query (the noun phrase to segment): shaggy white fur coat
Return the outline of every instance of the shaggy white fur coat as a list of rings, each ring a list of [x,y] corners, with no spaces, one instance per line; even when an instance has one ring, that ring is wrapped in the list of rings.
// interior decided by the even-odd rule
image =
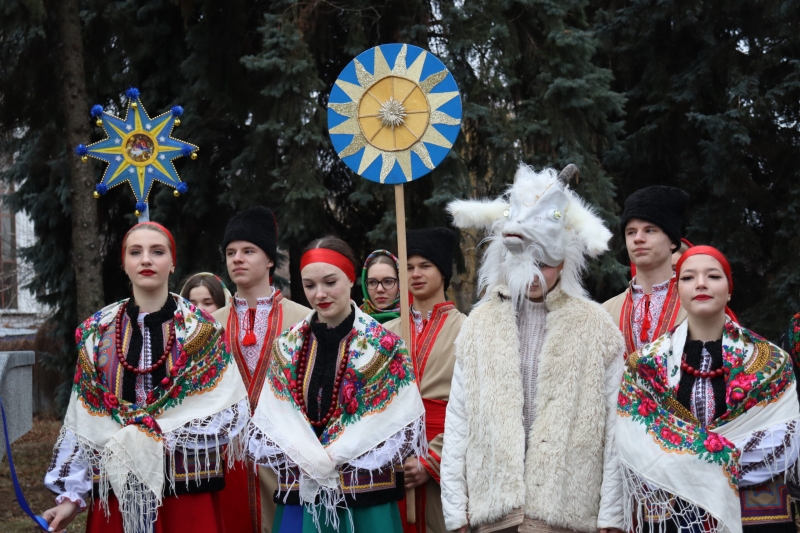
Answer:
[[[523,404],[519,338],[515,312],[506,286],[495,287],[487,301],[472,311],[456,342],[457,363],[447,413],[441,474],[444,517],[447,528],[452,531],[470,523],[474,526],[496,522],[516,509],[523,509],[526,517],[538,519],[552,526],[594,533],[598,527],[621,527],[621,502],[610,502],[598,520],[604,472],[604,449],[613,437],[613,414],[622,373],[624,344],[620,331],[600,304],[568,295],[557,286],[547,294],[546,338],[539,357],[536,405],[537,416],[529,435],[525,437],[522,420]],[[618,483],[614,472],[608,472],[606,483]]]

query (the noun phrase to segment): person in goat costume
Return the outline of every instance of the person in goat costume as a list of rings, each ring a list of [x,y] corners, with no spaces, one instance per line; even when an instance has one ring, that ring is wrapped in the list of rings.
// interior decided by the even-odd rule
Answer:
[[[604,477],[604,450],[613,445],[611,426],[622,372],[624,341],[617,327],[601,306],[588,298],[580,279],[586,256],[595,257],[606,251],[611,234],[599,217],[566,185],[578,169],[571,164],[559,175],[553,168],[537,172],[522,164],[505,195],[492,201],[459,200],[447,206],[459,228],[490,228],[489,242],[479,274],[479,291],[484,291],[483,298],[468,317],[456,341],[456,365],[446,420],[441,476],[444,518],[448,530],[465,531],[469,525],[473,531],[595,532],[599,528],[622,528],[622,502],[613,502],[601,513],[601,490]]]

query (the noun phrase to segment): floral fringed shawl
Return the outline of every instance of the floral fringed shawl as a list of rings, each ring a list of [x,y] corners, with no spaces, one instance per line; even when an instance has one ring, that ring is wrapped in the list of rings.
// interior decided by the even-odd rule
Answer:
[[[174,454],[176,450],[197,449],[197,434],[190,429],[219,412],[246,403],[247,392],[221,336],[221,328],[213,318],[177,295],[171,295],[177,305],[174,315],[176,341],[166,361],[168,375],[150,392],[144,406],[124,401],[119,391],[123,372],[115,346],[115,319],[124,301],[109,305],[85,321],[76,331],[76,341],[79,347],[78,364],[63,428],[75,434],[83,455],[100,474],[99,492],[101,505],[107,510],[109,487],[119,500],[125,532],[145,531],[156,518],[166,482],[174,485],[174,479],[165,479],[165,453]],[[245,441],[236,436],[227,448],[228,460],[243,456]],[[218,449],[220,445],[208,437],[207,446]]]
[[[265,461],[277,471],[280,479],[290,477],[289,465],[296,465],[300,472],[299,485],[300,501],[310,508],[316,522],[320,511],[324,509],[327,522],[338,528],[337,506],[345,504],[340,475],[357,468],[352,464],[373,450],[392,448],[395,456],[387,462],[389,469],[411,453],[423,456],[426,445],[424,434],[424,408],[415,379],[413,365],[402,340],[356,308],[353,329],[345,341],[349,358],[337,400],[339,406],[319,439],[294,397],[292,389],[297,386],[297,367],[304,340],[310,333],[314,312],[279,337],[274,344],[272,360],[256,411],[251,421],[251,438],[267,443],[275,452]],[[402,445],[387,446],[397,434],[405,435]]]
[[[723,367],[728,371],[725,392],[726,412],[705,429],[677,399],[681,362],[688,329],[687,321],[629,356],[618,398],[616,439],[623,480],[626,531],[632,531],[635,522],[640,533],[644,524],[649,522],[651,531],[660,531],[668,520],[685,527],[697,524],[702,530],[723,533],[740,533],[742,529],[740,501],[738,493],[740,452],[733,444],[758,431],[768,432],[775,425],[800,419],[792,362],[787,353],[729,319],[725,324],[722,342]],[[798,447],[798,436],[796,432],[790,436],[789,449]]]

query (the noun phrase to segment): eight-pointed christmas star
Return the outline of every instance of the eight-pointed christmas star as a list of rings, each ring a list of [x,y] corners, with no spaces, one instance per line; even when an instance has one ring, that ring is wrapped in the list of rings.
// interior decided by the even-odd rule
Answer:
[[[138,91],[131,89],[128,93],[128,107],[125,120],[102,111],[102,125],[108,138],[85,147],[85,154],[108,163],[101,184],[109,189],[126,182],[130,185],[136,198],[137,205],[146,202],[154,181],[159,181],[178,190],[185,189],[171,161],[178,157],[190,155],[198,150],[197,146],[171,137],[172,129],[181,123],[176,121],[182,112],[181,108],[176,106],[170,111],[151,119],[138,97]]]

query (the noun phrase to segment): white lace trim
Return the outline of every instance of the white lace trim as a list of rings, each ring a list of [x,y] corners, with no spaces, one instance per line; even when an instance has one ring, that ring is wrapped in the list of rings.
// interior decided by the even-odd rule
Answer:
[[[111,477],[124,480],[122,491],[115,491],[123,521],[123,528],[126,533],[147,531],[157,519],[157,513],[163,499],[162,494],[156,494],[137,478],[133,471],[134,460],[124,448],[116,447],[113,451],[107,446],[101,449],[76,433],[71,432],[79,447],[81,456],[86,459],[91,468],[99,471],[99,503],[106,516],[110,516],[108,501]],[[172,432],[164,434],[164,450],[174,467],[167,474],[165,481],[173,491],[175,487],[174,461],[176,453],[182,453],[185,461],[189,453],[194,452],[194,459],[198,460],[200,451],[205,449],[198,443],[202,442],[207,450],[215,450],[221,459],[215,466],[214,473],[219,473],[225,458],[231,467],[234,461],[244,459],[247,435],[243,431],[250,414],[249,401],[245,399],[227,409],[232,412],[232,422],[211,435],[197,435],[215,423],[216,415],[193,421]],[[211,475],[209,454],[206,455],[207,480]],[[64,438],[69,430],[64,426],[61,430],[59,442]],[[195,481],[201,481],[201,473],[195,470]],[[220,436],[221,429],[226,429],[225,434]],[[185,476],[187,485],[190,477]]]
[[[288,491],[299,487],[300,500],[311,513],[315,526],[320,530],[320,512],[325,511],[325,525],[335,529],[339,528],[338,508],[346,509],[345,497],[338,476],[354,474],[359,470],[369,470],[371,474],[404,462],[408,456],[426,457],[428,445],[425,435],[425,424],[423,415],[378,446],[345,464],[338,466],[336,479],[316,479],[308,474],[312,465],[300,463],[296,464],[287,459],[287,455],[301,457],[295,450],[283,450],[251,422],[248,431],[250,458],[260,465],[272,468],[278,476],[289,488],[284,494],[283,501],[288,497]],[[296,466],[300,471],[300,478],[296,478],[290,469]],[[281,484],[279,483],[278,496],[281,497]],[[370,488],[374,481],[370,475]]]

